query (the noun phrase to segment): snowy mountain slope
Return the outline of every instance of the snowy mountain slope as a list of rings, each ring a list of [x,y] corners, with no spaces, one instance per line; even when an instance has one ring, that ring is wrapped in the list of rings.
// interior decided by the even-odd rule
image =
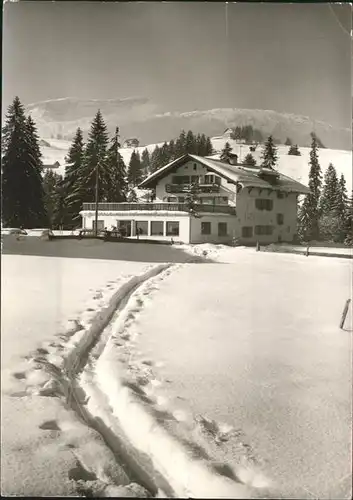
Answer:
[[[182,128],[194,130],[212,136],[222,133],[227,126],[250,125],[261,130],[265,136],[271,134],[284,142],[287,136],[291,137],[292,141],[302,145],[310,145],[310,132],[314,130],[328,148],[349,149],[351,145],[351,129],[338,128],[321,121],[314,121],[308,117],[268,110],[229,108],[222,108],[184,112],[165,112],[159,109],[157,104],[143,97],[137,98],[88,100],[73,98],[66,98],[44,101],[31,104],[27,106],[27,112],[31,114],[37,125],[41,136],[46,137],[62,137],[71,140],[78,126],[85,132],[89,131],[90,124],[97,110],[101,110],[110,132],[117,126],[121,127],[122,139],[137,137],[142,144],[148,144],[156,141],[161,142],[177,136]]]
[[[310,152],[310,147],[299,147],[302,156],[291,156],[287,155],[289,147],[282,145],[278,145],[278,154],[279,158],[277,167],[280,172],[293,178],[307,185],[308,181]],[[323,175],[331,162],[333,164],[339,177],[343,173],[347,183],[347,188],[350,192],[352,188],[352,152],[347,150],[325,149],[318,149],[319,160]],[[250,146],[237,144],[231,140],[229,142],[234,151],[238,156],[239,160],[242,161],[248,153],[252,154],[256,160],[257,164],[261,164],[262,147],[258,146],[255,152],[250,151]],[[224,145],[226,140],[222,138],[213,138],[212,143],[215,151],[220,152]]]
[[[308,166],[309,158],[310,148],[306,147],[300,147],[301,156],[288,156],[288,146],[279,145],[278,148],[279,159],[278,166],[278,170],[287,175],[305,184],[308,182],[309,164]],[[338,175],[344,174],[347,184],[347,188],[350,192],[352,188],[352,152],[344,150],[319,149],[319,159],[323,174],[331,161],[335,167]],[[70,141],[46,138],[44,140],[53,146],[49,148],[47,147],[41,147],[44,163],[53,163],[58,160],[61,165],[55,172],[64,176],[64,159],[70,146]],[[242,160],[250,152],[249,146],[236,144],[235,141],[229,140],[234,152],[238,154],[239,159]],[[226,141],[224,138],[215,137],[211,139],[214,148],[216,152],[220,152]],[[120,152],[124,160],[126,166],[128,166],[133,149],[129,148],[121,148]],[[259,165],[261,162],[261,157],[262,147],[258,146],[256,151],[251,153]],[[151,154],[157,144],[148,144],[147,148]],[[145,146],[135,148],[142,154]],[[159,147],[163,143],[158,143]]]

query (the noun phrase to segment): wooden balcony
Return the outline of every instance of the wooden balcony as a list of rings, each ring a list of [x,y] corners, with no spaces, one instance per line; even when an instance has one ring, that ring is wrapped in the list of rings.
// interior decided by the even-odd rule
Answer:
[[[183,203],[121,203],[103,202],[98,204],[98,211],[114,211],[118,212],[127,211],[174,211],[189,212],[189,208],[187,204]],[[222,213],[236,215],[236,208],[226,205],[199,204],[195,208],[196,212],[201,212]],[[83,211],[95,211],[95,203],[83,203]]]
[[[188,184],[167,184],[166,187],[166,192],[169,193],[187,193],[190,189],[190,185]],[[219,184],[213,183],[208,184],[204,183],[200,183],[199,185],[198,183],[198,188],[199,192],[204,193],[218,193],[220,189],[220,188]]]

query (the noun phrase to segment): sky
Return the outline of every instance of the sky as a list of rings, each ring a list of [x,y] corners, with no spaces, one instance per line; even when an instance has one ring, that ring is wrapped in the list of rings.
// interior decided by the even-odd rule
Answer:
[[[32,2],[5,3],[3,9],[3,112],[16,94],[24,104],[70,96],[88,99],[124,98],[134,96],[148,97],[162,111],[187,111],[226,107],[265,109],[304,115],[339,126],[351,127],[351,86],[352,44],[348,33],[351,26],[351,9],[349,5],[311,4],[238,3],[202,2],[111,3],[89,2]]]

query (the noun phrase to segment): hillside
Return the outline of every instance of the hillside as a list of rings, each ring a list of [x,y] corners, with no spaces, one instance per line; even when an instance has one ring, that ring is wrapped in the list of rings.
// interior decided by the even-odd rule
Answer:
[[[279,157],[278,170],[287,175],[307,185],[308,180],[309,166],[308,167],[310,148],[306,147],[300,147],[301,156],[287,156],[288,146],[279,145],[278,148]],[[319,159],[323,174],[331,161],[334,165],[339,176],[343,173],[347,182],[347,188],[350,192],[352,188],[352,152],[344,150],[319,149]],[[44,140],[49,143],[52,147],[42,147],[43,159],[44,163],[53,163],[58,160],[62,166],[54,171],[62,175],[64,174],[64,158],[70,146],[70,142],[65,140],[58,140],[46,138]],[[242,145],[238,145],[233,141],[229,141],[234,150],[238,155],[240,160],[244,158],[250,151],[248,146]],[[216,152],[220,152],[226,142],[224,138],[212,137],[212,143]],[[123,157],[125,164],[128,165],[133,149],[123,148],[119,151]],[[260,145],[256,151],[252,153],[258,164],[261,162],[261,153],[262,149]],[[156,144],[151,144],[146,147],[151,153],[155,147]],[[145,145],[136,149],[141,153],[145,149]]]
[[[71,140],[76,130],[80,126],[85,133],[89,130],[90,124],[97,110],[101,110],[110,132],[114,130],[116,126],[120,126],[123,135],[122,140],[131,137],[137,137],[142,145],[157,142],[163,142],[179,135],[181,129],[198,131],[209,136],[214,136],[221,133],[229,126],[239,126],[250,125],[260,130],[266,136],[272,134],[284,143],[287,136],[300,145],[309,147],[310,141],[310,132],[314,130],[328,148],[349,149],[351,145],[351,134],[350,129],[338,128],[321,121],[314,121],[309,117],[267,110],[254,109],[222,108],[182,112],[160,110],[158,105],[146,98],[140,97],[134,97],[126,99],[88,100],[73,98],[66,98],[37,102],[27,106],[27,112],[31,114],[37,125],[41,137],[49,137],[62,138]]]

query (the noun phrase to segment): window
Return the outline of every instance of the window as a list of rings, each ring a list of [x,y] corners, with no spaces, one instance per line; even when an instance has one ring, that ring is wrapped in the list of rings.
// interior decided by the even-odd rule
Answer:
[[[197,170],[197,165],[195,162],[193,165],[193,169],[196,170]]]
[[[214,197],[201,197],[203,198],[199,198],[201,199],[199,200],[201,204],[212,205],[216,202],[215,201]]]
[[[258,235],[272,235],[273,228],[271,227],[273,226],[265,225],[257,225],[259,226],[255,226],[255,234]]]
[[[163,236],[163,225],[164,227],[163,221],[152,221],[151,224],[151,235],[154,236],[158,235],[159,236]]]
[[[242,237],[247,238],[249,238],[253,236],[253,228],[250,226],[246,226],[242,227]]]
[[[255,201],[255,205],[258,210],[265,210],[269,211],[273,209],[273,200],[269,199],[256,199]]]
[[[168,221],[166,225],[166,235],[169,236],[179,236],[179,222],[170,222]]]
[[[136,221],[136,235],[148,235],[148,221]]]
[[[178,202],[180,203],[184,203],[185,201],[185,197],[178,197]]]
[[[197,175],[192,175],[191,178],[191,182],[192,184],[199,183],[199,176]]]
[[[284,193],[277,191],[277,198],[282,199],[284,198]]]
[[[210,235],[211,233],[211,222],[201,222],[201,234],[204,235]]]
[[[204,176],[203,176],[201,180],[201,183],[204,184],[215,184],[220,185],[221,183],[221,178],[212,174],[208,174]]]
[[[277,224],[279,225],[283,225],[284,221],[284,215],[280,213],[278,213],[277,216]]]
[[[99,230],[103,230],[104,228],[104,220],[97,220],[97,229]],[[95,219],[93,222],[93,231],[95,228]]]
[[[170,197],[167,197],[167,202],[171,203],[175,203],[178,202],[178,198],[174,196]]]
[[[215,204],[218,205],[227,205],[228,203],[228,197],[215,197]]]
[[[218,225],[218,236],[227,236],[227,223],[225,222],[219,222]]]

